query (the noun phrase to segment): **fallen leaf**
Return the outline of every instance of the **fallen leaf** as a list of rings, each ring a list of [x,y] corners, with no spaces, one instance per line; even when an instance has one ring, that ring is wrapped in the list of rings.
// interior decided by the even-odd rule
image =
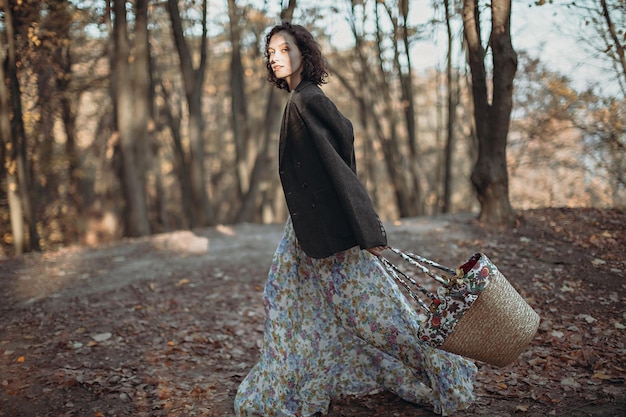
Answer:
[[[188,279],[184,278],[180,280],[179,280],[177,284],[175,285],[177,286],[181,286],[189,284],[191,282]]]
[[[566,377],[561,380],[561,385],[571,387],[576,387],[580,385],[575,381],[575,379],[571,377]]]
[[[604,371],[597,371],[599,372],[595,372],[592,376],[592,378],[596,379],[605,380],[609,380],[613,378],[612,376],[608,374]]]
[[[519,405],[515,407],[515,412],[527,412],[529,408],[529,405]]]
[[[102,342],[107,340],[111,338],[112,336],[113,335],[109,332],[107,332],[103,333],[97,334],[93,336],[91,338],[97,342]]]
[[[577,316],[576,317],[576,318],[581,319],[585,321],[589,324],[591,324],[597,321],[595,318],[590,315],[586,314],[581,314]]]
[[[236,233],[232,227],[223,225],[224,224],[219,224],[216,226],[216,230],[221,233],[228,236],[236,236]]]

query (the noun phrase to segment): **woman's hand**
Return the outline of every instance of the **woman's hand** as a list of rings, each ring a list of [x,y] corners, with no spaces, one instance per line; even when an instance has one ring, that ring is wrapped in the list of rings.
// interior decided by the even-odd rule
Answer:
[[[377,247],[368,248],[367,251],[368,251],[374,255],[379,257],[381,256],[383,251],[389,247],[387,246],[375,246]]]

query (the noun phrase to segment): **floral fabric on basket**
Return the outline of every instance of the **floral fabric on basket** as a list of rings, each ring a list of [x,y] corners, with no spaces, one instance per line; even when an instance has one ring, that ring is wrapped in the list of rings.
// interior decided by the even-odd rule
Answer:
[[[465,264],[458,270],[462,272],[462,277],[453,279],[449,286],[439,286],[436,291],[435,302],[431,304],[430,312],[419,314],[419,319],[422,324],[420,328],[421,339],[433,346],[441,346],[452,332],[459,321],[489,284],[490,278],[498,272],[497,267],[484,255],[477,253]]]
[[[326,413],[332,398],[349,395],[365,395],[384,389],[391,391],[408,401],[432,407],[436,413],[444,415],[469,407],[473,399],[473,386],[476,368],[472,361],[430,346],[421,340],[418,315],[411,307],[377,258],[366,251],[355,248],[321,259],[310,258],[300,248],[289,220],[271,266],[264,293],[266,320],[264,340],[260,359],[240,385],[235,400],[235,414],[240,417],[261,416],[273,417],[310,416],[318,412]]]

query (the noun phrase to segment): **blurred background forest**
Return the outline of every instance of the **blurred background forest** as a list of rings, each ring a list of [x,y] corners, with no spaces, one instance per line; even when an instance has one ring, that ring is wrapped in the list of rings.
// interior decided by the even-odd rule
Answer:
[[[626,207],[626,57],[626,4],[625,0],[537,1],[512,1],[426,0],[251,1],[247,0],[0,0],[0,135],[0,257],[78,243],[93,245],[125,237],[239,222],[280,223],[288,216],[276,170],[279,123],[287,95],[266,83],[264,37],[270,27],[284,19],[307,26],[318,39],[329,63],[330,80],[323,88],[354,125],[359,174],[383,220],[453,212],[479,212],[506,224],[512,211],[547,206]],[[523,12],[549,8],[568,40],[569,55],[581,57],[578,70],[593,64],[598,78],[581,81],[574,73],[563,73],[537,50],[513,48],[517,43],[509,24]],[[432,45],[438,54],[431,68],[417,71],[424,57],[417,45]]]

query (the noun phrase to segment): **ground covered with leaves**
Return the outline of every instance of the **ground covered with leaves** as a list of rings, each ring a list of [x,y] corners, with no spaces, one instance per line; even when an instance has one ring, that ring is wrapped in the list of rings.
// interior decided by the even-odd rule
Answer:
[[[179,232],[119,242],[96,248],[76,247],[0,260],[0,320],[0,416],[86,416],[233,416],[232,405],[237,386],[257,359],[263,334],[262,291],[271,257],[282,231],[282,225],[243,225]],[[476,387],[477,400],[471,408],[454,416],[626,416],[626,212],[622,210],[572,209],[553,208],[520,212],[520,222],[514,230],[488,231],[468,215],[407,219],[387,226],[391,244],[457,267],[476,251],[485,252],[542,318],[536,338],[517,361],[503,369],[480,363]],[[429,409],[408,403],[385,391],[362,398],[342,398],[332,402],[328,416],[435,416]]]

